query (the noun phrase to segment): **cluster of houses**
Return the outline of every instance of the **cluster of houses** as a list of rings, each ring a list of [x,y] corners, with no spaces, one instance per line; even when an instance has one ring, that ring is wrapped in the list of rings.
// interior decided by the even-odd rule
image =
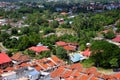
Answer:
[[[71,42],[58,41],[57,43],[56,41],[56,46],[60,46],[64,48],[62,49],[65,49],[67,52],[69,57],[72,62],[76,62],[81,61],[88,58],[89,57],[91,53],[89,48],[88,47],[85,51],[81,52],[77,52],[75,51],[79,51],[79,45],[77,43]]]
[[[38,59],[40,60],[32,59],[34,60],[30,59],[30,57],[26,55],[24,55],[21,53],[20,52],[15,54],[11,57],[9,57],[6,53],[2,52],[1,54],[0,52],[0,80],[38,80],[36,79],[41,80],[50,80],[51,76],[50,78],[50,72],[57,68],[58,67],[62,65],[65,65],[65,62],[58,58],[59,57],[53,56],[52,56],[48,58]]]
[[[2,15],[0,18],[0,26],[3,26],[8,24],[8,20],[6,19],[2,19]]]
[[[0,54],[0,80],[119,80],[120,78],[120,73],[108,74],[110,75],[100,73],[97,69],[96,67],[84,68],[81,63],[76,63],[68,64],[54,55],[51,56],[51,57],[39,59],[38,60],[34,59],[31,59],[30,57],[19,52],[15,54],[11,57],[9,57],[6,53],[2,52]]]
[[[0,2],[0,8],[2,8],[6,11],[14,10],[19,9],[20,9],[20,6],[13,4],[9,2]]]
[[[112,2],[107,4],[103,4],[99,2],[93,3],[95,2],[90,2],[87,6],[87,10],[93,10],[97,12],[101,12],[106,9],[107,10],[117,9],[120,8],[120,4],[118,3]],[[85,6],[84,5],[84,7],[85,7]]]
[[[8,2],[0,2],[0,8],[1,8],[5,7],[11,3]]]

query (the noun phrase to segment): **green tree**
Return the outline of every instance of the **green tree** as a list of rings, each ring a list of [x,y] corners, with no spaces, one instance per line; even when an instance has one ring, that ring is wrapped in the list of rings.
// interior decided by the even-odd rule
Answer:
[[[68,59],[67,52],[66,50],[61,47],[57,47],[56,50],[56,55],[60,58],[64,60],[67,60]]]
[[[94,41],[91,46],[92,54],[92,56],[90,58],[92,59],[96,66],[98,66],[106,68],[110,68],[119,67],[120,65],[118,64],[120,64],[119,60],[120,62],[119,56],[120,58],[120,53],[119,55],[120,51],[119,47],[114,44],[110,43],[106,41]]]
[[[15,35],[18,33],[18,29],[16,28],[12,28],[11,32],[12,30],[12,34],[16,34]]]
[[[54,33],[56,31],[52,28],[45,28],[44,33],[45,34]]]
[[[49,26],[52,28],[58,28],[59,24],[59,22],[57,21],[52,21]]]
[[[115,38],[115,34],[111,31],[107,32],[109,33],[104,34],[105,38],[110,39],[111,39]]]
[[[5,32],[1,32],[0,37],[0,41],[3,41],[10,37],[10,35],[9,34]]]
[[[26,34],[29,33],[29,28],[28,27],[25,27],[21,28],[21,30],[22,34]]]
[[[52,52],[49,51],[44,51],[42,52],[38,55],[35,56],[39,59],[47,57],[50,57],[50,53]]]

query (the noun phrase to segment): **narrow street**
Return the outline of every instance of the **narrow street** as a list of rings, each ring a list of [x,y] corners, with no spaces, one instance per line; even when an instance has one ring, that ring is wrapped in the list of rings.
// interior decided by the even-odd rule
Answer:
[[[4,52],[8,51],[8,49],[6,49],[3,45],[1,41],[0,44],[0,49],[3,53]]]

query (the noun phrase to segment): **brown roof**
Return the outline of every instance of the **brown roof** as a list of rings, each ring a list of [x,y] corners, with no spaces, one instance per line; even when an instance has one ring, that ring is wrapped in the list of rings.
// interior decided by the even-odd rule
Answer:
[[[73,46],[70,45],[62,47],[66,50],[71,51],[75,51],[76,50],[76,46]]]
[[[4,71],[8,72],[9,71],[14,71],[15,70],[14,67],[7,67]]]
[[[19,61],[21,62],[30,60],[30,57],[28,55],[24,55],[20,52],[19,52],[15,54],[11,57],[12,60]]]

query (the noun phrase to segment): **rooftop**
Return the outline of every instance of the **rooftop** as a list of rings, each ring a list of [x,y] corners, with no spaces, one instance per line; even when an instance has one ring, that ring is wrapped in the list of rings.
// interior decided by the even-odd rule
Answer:
[[[30,59],[31,58],[27,55],[24,55],[20,52],[18,52],[12,56],[11,59],[17,61],[23,62],[24,61],[29,61]]]
[[[3,63],[11,62],[11,60],[7,54],[3,52],[1,53],[0,54],[0,64],[5,64]]]
[[[114,41],[120,43],[120,36],[117,36],[113,39],[111,40]]]
[[[44,51],[46,51],[51,50],[44,46],[34,46],[32,47],[31,47],[28,49],[34,51],[38,53]]]

